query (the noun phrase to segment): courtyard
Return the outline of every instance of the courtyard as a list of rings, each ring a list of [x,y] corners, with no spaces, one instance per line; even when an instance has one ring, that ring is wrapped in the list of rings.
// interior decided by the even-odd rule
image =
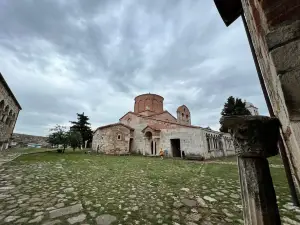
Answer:
[[[18,156],[20,150],[5,154],[7,158],[10,153],[13,160],[0,166],[0,224],[41,224],[45,225],[64,224],[177,224],[188,225],[201,224],[205,225],[216,224],[243,224],[242,206],[239,187],[237,167],[234,158],[203,162],[185,161],[177,159],[162,159],[151,157],[129,156],[111,156],[87,154],[77,151],[69,151],[64,154],[59,154],[55,152],[43,152]],[[270,159],[272,174],[283,224],[300,224],[300,210],[292,206],[284,171],[279,157]],[[26,152],[31,153],[32,149]]]

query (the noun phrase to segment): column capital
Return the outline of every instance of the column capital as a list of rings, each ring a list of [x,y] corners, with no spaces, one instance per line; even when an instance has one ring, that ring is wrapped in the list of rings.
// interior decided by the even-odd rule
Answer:
[[[278,154],[277,143],[279,138],[280,132],[279,134],[280,123],[278,119],[265,116],[250,116],[225,116],[221,118],[221,124],[225,127],[229,129],[232,136],[236,153],[238,156],[247,157],[260,157],[265,158],[276,155]]]

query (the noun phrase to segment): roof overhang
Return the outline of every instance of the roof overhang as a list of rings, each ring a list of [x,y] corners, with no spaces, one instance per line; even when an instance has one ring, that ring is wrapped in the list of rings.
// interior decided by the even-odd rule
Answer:
[[[214,0],[216,6],[218,10],[220,15],[224,22],[226,26],[228,26],[236,20],[243,12],[243,10],[241,0]]]

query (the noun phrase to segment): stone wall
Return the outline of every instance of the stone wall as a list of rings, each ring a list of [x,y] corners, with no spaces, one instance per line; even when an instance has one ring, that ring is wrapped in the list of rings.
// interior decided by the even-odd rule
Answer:
[[[0,72],[0,150],[7,147],[14,129],[17,119],[19,112],[21,109],[20,105],[19,105],[4,79]]]
[[[47,137],[39,136],[29,135],[25,134],[13,133],[12,136],[13,140],[11,141],[16,144],[15,145],[14,147],[28,147],[26,146],[30,143],[35,144],[39,144],[44,147],[50,146],[49,145],[47,141]]]
[[[160,137],[157,139],[155,139],[157,151],[156,150],[156,155],[160,154],[159,153],[159,149],[168,150],[169,155],[172,156],[171,145],[170,139],[180,139],[180,147],[182,151],[184,151],[186,156],[201,156],[206,159],[217,157],[225,156],[234,155],[235,153],[231,138],[229,134],[225,134],[218,132],[196,127],[189,127],[183,126],[179,124],[174,124],[166,122],[154,120],[155,119],[139,117],[133,114],[128,114],[119,121],[133,128],[134,128],[133,136],[133,140],[132,151],[138,153],[147,155],[151,155],[151,142],[146,140],[145,141],[145,136],[141,131],[148,125],[153,125],[157,124],[166,126],[160,132]],[[208,134],[218,135],[222,134],[222,140],[224,148],[218,148],[209,150],[206,138],[207,133]]]
[[[247,22],[255,50],[271,102],[275,116],[280,120],[285,139],[285,143],[288,149],[288,154],[292,167],[295,180],[297,180],[299,187],[300,175],[300,57],[300,8],[298,0],[267,0],[263,1],[257,0],[243,0],[242,2]]]
[[[129,143],[131,135],[131,133],[130,129],[124,126],[120,125],[113,125],[115,126],[110,126],[102,129],[98,129],[95,133],[93,137],[92,148],[95,151],[101,152],[107,154],[124,154],[129,153]]]

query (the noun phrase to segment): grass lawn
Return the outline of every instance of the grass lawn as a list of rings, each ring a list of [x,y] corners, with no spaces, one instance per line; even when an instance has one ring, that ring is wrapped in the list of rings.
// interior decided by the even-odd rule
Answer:
[[[5,221],[10,215],[13,220],[6,223],[15,223],[19,220],[24,219],[25,223],[41,224],[56,220],[57,224],[68,224],[74,221],[84,224],[101,224],[99,217],[108,214],[116,219],[113,224],[185,224],[189,225],[202,224],[242,224],[242,212],[237,169],[237,165],[232,165],[213,163],[198,163],[187,161],[134,156],[109,156],[89,154],[84,154],[78,151],[61,154],[50,152],[31,154],[22,156],[0,168],[0,221]],[[281,216],[288,225],[291,220],[300,222],[300,210],[291,207],[289,192],[284,172],[282,168],[271,168],[271,170],[280,208]],[[77,206],[82,203],[82,209],[72,214],[51,218],[51,214],[53,210],[71,206]],[[226,161],[235,160],[226,158]]]
[[[277,156],[275,156],[268,158],[269,164],[278,165],[283,165],[282,160],[278,154]],[[213,161],[228,162],[232,162],[236,163],[237,161],[237,160],[236,156],[231,156],[229,157],[222,158],[216,159],[212,159]]]
[[[6,152],[11,153],[34,153],[41,152],[50,151],[54,151],[57,149],[43,148],[13,148],[6,150]]]

